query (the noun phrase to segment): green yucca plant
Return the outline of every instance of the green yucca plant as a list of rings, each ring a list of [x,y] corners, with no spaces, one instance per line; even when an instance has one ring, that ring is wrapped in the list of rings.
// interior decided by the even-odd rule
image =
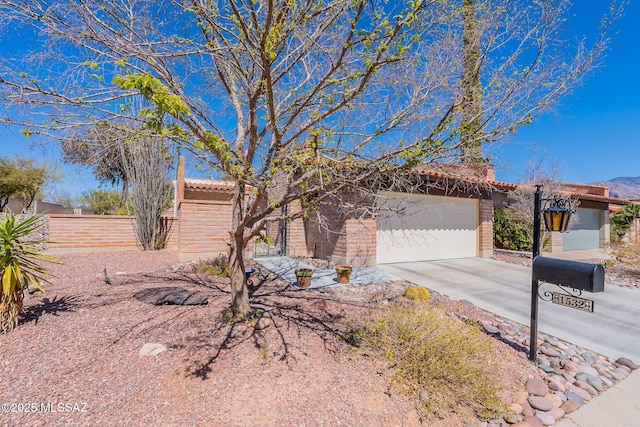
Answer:
[[[51,256],[41,253],[45,239],[37,238],[33,239],[31,235],[39,230],[42,226],[42,215],[35,215],[20,222],[11,212],[4,214],[4,219],[0,220],[0,277],[1,281],[0,292],[0,332],[7,332],[15,328],[18,322],[18,317],[22,311],[24,292],[25,288],[31,283],[44,293],[41,282],[46,282],[49,275],[48,270],[37,262],[42,261],[53,261]]]

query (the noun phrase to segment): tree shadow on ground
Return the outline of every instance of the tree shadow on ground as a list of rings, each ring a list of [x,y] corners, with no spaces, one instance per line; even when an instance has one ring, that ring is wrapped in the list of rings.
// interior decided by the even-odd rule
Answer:
[[[248,284],[250,295],[251,312],[248,318],[241,321],[230,319],[227,312],[230,301],[226,301],[213,330],[202,331],[187,344],[193,357],[189,360],[185,375],[206,380],[211,372],[216,361],[235,348],[250,341],[265,359],[274,357],[281,362],[288,363],[300,355],[308,355],[308,349],[305,343],[309,340],[320,340],[325,350],[329,352],[337,351],[342,344],[346,344],[349,340],[345,326],[349,320],[347,314],[360,309],[370,307],[370,302],[346,300],[335,294],[296,289],[285,281],[261,272],[253,277],[252,283]]]
[[[167,333],[165,345],[185,357],[184,376],[205,380],[211,376],[216,362],[226,355],[237,355],[239,351],[257,351],[266,359],[273,359],[288,363],[301,355],[308,354],[308,340],[320,340],[326,351],[333,352],[346,342],[345,335],[346,314],[364,306],[368,303],[347,300],[332,292],[301,290],[258,266],[247,284],[250,297],[251,312],[247,318],[241,320],[233,319],[229,312],[231,301],[229,279],[217,276],[201,275],[186,271],[145,273],[111,277],[112,285],[102,284],[83,303],[83,307],[94,308],[113,305],[134,297],[135,293],[146,287],[161,286],[179,286],[203,292],[209,296],[209,304],[205,306],[154,306],[147,319],[121,328],[118,335],[108,343],[114,345],[121,341],[154,335],[162,341],[163,330],[182,331],[177,337]]]
[[[80,296],[76,295],[72,295],[70,296],[64,296],[60,297],[56,296],[51,299],[44,297],[41,303],[30,306],[24,310],[21,317],[20,324],[32,322],[37,324],[40,317],[45,314],[51,314],[57,316],[61,313],[75,311],[80,304],[81,300]]]

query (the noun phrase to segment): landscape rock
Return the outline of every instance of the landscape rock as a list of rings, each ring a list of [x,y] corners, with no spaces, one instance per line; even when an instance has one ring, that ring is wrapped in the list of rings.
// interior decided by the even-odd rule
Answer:
[[[568,400],[559,407],[567,414],[571,413],[578,409],[580,405],[576,402],[572,400]]]
[[[582,381],[577,380],[574,385],[579,388],[586,391],[592,396],[596,396],[598,395],[598,391],[593,387],[587,383]]]
[[[139,357],[156,356],[168,349],[162,344],[158,343],[145,343],[139,351]]]
[[[189,291],[181,287],[157,287],[145,289],[134,294],[135,298],[142,302],[154,305],[202,305],[208,303],[208,296],[200,292]]]
[[[517,414],[521,414],[523,409],[522,405],[515,403],[511,403],[509,406],[509,407],[513,412]]]
[[[560,391],[565,392],[566,388],[562,382],[557,378],[552,376],[547,378],[548,386],[551,389],[555,391]]]
[[[521,405],[526,401],[528,397],[528,393],[525,391],[519,391],[515,393],[514,393],[512,397],[512,402]]]
[[[593,376],[588,374],[581,373],[576,375],[576,380],[578,380],[584,382],[588,384],[600,393],[603,389],[603,385],[601,381],[597,378]]]
[[[31,283],[29,283],[26,290],[30,295],[35,293],[36,292],[42,292],[40,289],[33,284]]]
[[[263,330],[269,327],[272,323],[271,319],[267,317],[262,317],[256,322],[255,326],[255,330]]]
[[[507,413],[503,415],[504,421],[511,425],[519,421],[520,419],[520,415],[514,412],[507,412]]]
[[[553,403],[554,407],[560,407],[563,401],[562,400],[560,397],[554,394],[549,394],[546,396],[544,396],[548,399]]]
[[[547,399],[549,398],[533,395],[528,398],[528,401],[532,408],[537,409],[541,411],[548,411],[550,410],[555,406],[551,400]]]
[[[548,392],[547,384],[543,381],[538,379],[528,379],[525,385],[525,388],[528,393],[532,395],[539,396],[546,396]]]
[[[621,367],[617,367],[613,372],[617,374],[620,379],[624,379],[625,378],[629,375],[629,370],[628,372],[627,368]]]
[[[595,357],[588,353],[582,353],[581,356],[585,361],[591,364],[595,363]]]
[[[548,356],[554,357],[558,357],[559,356],[559,352],[556,350],[550,347],[546,347],[544,346],[539,349],[543,352],[542,353]]]
[[[422,389],[419,393],[419,398],[421,402],[425,405],[426,405],[429,403],[430,397],[429,392],[426,390]]]
[[[565,411],[558,407],[556,407],[547,412],[553,416],[556,421],[557,421],[562,418],[565,414]]]
[[[543,411],[536,411],[535,416],[537,418],[541,421],[543,425],[548,426],[555,424],[556,420],[550,413]]]
[[[538,347],[537,364],[527,376],[525,391],[514,392],[511,396],[501,395],[501,400],[524,419],[513,425],[532,426],[552,425],[566,414],[572,412],[627,376],[637,365],[629,360],[608,358],[574,344],[565,343],[554,337],[539,332],[537,341]],[[503,341],[508,342],[515,348],[523,348],[518,353],[520,357],[526,358],[529,345],[529,334],[526,328],[515,322],[495,316],[491,322],[483,321],[486,332],[497,331]],[[519,418],[507,420],[512,423]]]
[[[562,402],[566,401],[567,399],[567,398],[564,392],[556,391],[555,390],[554,394],[559,397]]]
[[[618,359],[615,362],[623,366],[625,366],[631,369],[631,370],[635,370],[638,369],[639,366],[629,359],[627,358],[622,357]]]
[[[578,395],[572,392],[568,392],[570,391],[564,393],[567,399],[567,401],[571,401],[575,402],[579,406],[583,404],[583,399]]]
[[[593,376],[596,377],[598,376],[598,373],[596,369],[594,369],[591,365],[582,363],[584,364],[582,364],[578,365],[578,368],[579,372],[588,374]]]
[[[525,400],[522,404],[522,415],[526,417],[533,417],[534,415],[534,410],[529,403],[528,400]]]
[[[592,397],[589,392],[576,386],[572,384],[572,385],[569,386],[569,390],[577,395],[581,398],[582,398],[583,402],[587,402],[591,400],[593,398]],[[568,393],[566,393],[568,398]]]
[[[530,425],[532,427],[544,427],[544,425],[540,419],[532,415],[525,418],[524,421]]]

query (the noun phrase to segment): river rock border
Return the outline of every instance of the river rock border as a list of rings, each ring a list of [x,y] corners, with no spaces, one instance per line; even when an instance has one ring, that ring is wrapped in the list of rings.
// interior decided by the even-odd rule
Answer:
[[[544,333],[538,333],[538,349],[537,363],[532,365],[524,390],[514,393],[506,392],[501,395],[503,402],[514,411],[512,416],[486,423],[467,422],[464,427],[477,427],[511,425],[518,427],[540,427],[553,425],[567,414],[571,413],[623,379],[639,366],[627,358],[612,359]],[[527,358],[529,345],[529,328],[506,318],[496,316],[482,324],[486,333],[510,345],[517,350],[520,357]]]

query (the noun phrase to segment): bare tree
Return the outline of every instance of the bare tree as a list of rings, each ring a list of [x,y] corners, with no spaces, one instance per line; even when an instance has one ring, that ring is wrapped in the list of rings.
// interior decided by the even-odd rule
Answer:
[[[124,167],[123,160],[127,153],[122,154],[121,149],[126,146],[123,142],[125,135],[121,126],[106,122],[100,122],[93,126],[76,132],[76,136],[62,141],[61,146],[65,162],[88,166],[92,166],[93,174],[101,184],[121,185],[121,205],[125,205],[128,195],[128,182]]]
[[[517,189],[509,194],[505,215],[512,224],[523,232],[533,242],[534,203],[535,185],[542,185],[543,198],[549,198],[554,195],[563,196],[568,202],[567,208],[576,209],[579,204],[579,199],[562,193],[563,188],[561,170],[556,159],[550,159],[547,151],[539,150],[534,148],[524,165],[524,170],[520,178]],[[572,216],[569,223],[575,223],[576,217]]]
[[[169,230],[169,222],[162,216],[172,193],[172,189],[169,174],[171,167],[171,157],[166,143],[162,137],[147,132],[137,132],[120,145],[123,165],[127,180],[131,188],[130,194],[131,204],[134,211],[135,231],[137,239],[144,250],[155,250],[164,249]]]
[[[460,112],[464,97],[459,83],[463,65],[461,6],[454,1],[420,0],[402,2],[252,0],[205,1],[97,0],[4,0],[0,5],[1,21],[10,28],[35,28],[43,45],[31,58],[0,57],[0,98],[10,105],[28,105],[30,113],[24,119],[13,115],[6,120],[26,127],[25,134],[42,133],[65,138],[65,132],[107,121],[126,119],[145,124],[158,133],[175,139],[235,181],[229,248],[233,314],[243,316],[249,311],[243,252],[246,246],[271,220],[284,217],[281,207],[302,199],[312,208],[342,192],[376,182],[380,175],[394,182],[418,165],[458,159],[462,118]],[[606,46],[608,25],[621,11],[613,6],[595,43],[589,49],[582,41],[560,44],[569,3],[561,0],[541,0],[524,6],[508,0],[475,0],[479,59],[482,70],[482,140],[493,142],[530,120],[577,83],[599,60]]]

